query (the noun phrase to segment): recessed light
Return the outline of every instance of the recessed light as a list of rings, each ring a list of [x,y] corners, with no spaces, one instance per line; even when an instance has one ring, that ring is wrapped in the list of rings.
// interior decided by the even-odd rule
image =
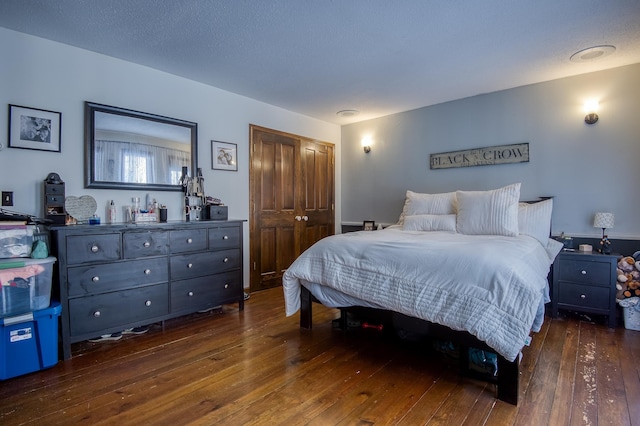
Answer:
[[[614,53],[616,49],[615,46],[609,45],[601,45],[583,49],[573,54],[569,59],[573,62],[587,62],[599,60],[604,58]]]
[[[351,109],[347,109],[345,110],[341,110],[336,113],[339,117],[353,117],[358,115],[359,113],[359,111]]]

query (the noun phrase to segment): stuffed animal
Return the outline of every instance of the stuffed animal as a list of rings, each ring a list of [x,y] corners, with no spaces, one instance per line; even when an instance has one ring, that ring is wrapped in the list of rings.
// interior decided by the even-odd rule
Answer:
[[[640,261],[636,261],[633,256],[626,256],[618,259],[617,268],[616,299],[619,300],[635,296],[640,296]]]

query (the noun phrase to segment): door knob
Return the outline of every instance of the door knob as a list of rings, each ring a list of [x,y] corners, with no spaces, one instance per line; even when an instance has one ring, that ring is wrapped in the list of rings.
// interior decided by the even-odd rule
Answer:
[[[302,219],[302,217],[298,215],[296,217],[295,215],[295,220],[297,221],[301,221]]]
[[[308,221],[309,217],[308,219],[308,216],[304,215],[306,216],[303,216],[302,218],[304,221]]]

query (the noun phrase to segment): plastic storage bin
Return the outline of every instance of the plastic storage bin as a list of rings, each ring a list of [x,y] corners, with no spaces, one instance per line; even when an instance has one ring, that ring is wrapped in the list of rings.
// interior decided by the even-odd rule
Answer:
[[[630,298],[621,300],[619,303],[623,310],[623,316],[625,328],[631,330],[640,331],[640,297],[632,297]]]
[[[35,226],[31,225],[17,224],[0,221],[0,258],[29,257],[31,253]]]
[[[48,257],[44,259],[0,259],[0,318],[17,315],[47,308],[50,302],[53,267],[56,257]]]
[[[40,370],[54,366],[58,361],[58,318],[61,312],[61,306],[59,302],[53,302],[50,307],[19,316],[9,317],[0,319],[0,355],[0,380],[6,379]]]

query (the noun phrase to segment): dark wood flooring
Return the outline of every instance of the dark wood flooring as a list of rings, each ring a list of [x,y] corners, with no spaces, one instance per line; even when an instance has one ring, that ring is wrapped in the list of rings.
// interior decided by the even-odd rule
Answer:
[[[640,425],[640,332],[569,318],[547,319],[541,332],[536,334],[530,347],[525,348],[521,365],[520,404],[516,407],[495,399],[494,385],[459,376],[456,363],[431,349],[393,339],[372,330],[342,332],[331,328],[338,311],[314,305],[313,330],[300,330],[297,315],[286,319],[281,288],[253,293],[241,313],[235,305],[225,306],[220,310],[197,314],[153,325],[148,333],[108,343],[79,343],[72,346],[74,358],[42,371],[0,382],[0,425],[29,424],[48,425],[101,424],[136,425],[215,425],[281,425],[425,425]]]

